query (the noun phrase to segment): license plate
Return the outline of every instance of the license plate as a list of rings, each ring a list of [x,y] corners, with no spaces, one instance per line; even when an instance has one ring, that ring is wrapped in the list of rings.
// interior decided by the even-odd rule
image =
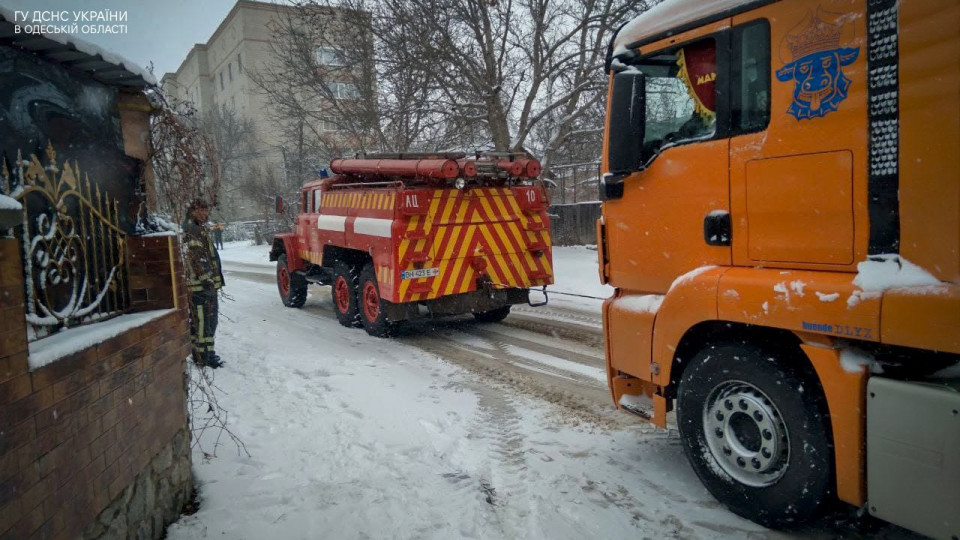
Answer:
[[[406,270],[401,272],[401,279],[404,280],[431,277],[437,276],[439,273],[439,268],[424,268],[420,269]]]

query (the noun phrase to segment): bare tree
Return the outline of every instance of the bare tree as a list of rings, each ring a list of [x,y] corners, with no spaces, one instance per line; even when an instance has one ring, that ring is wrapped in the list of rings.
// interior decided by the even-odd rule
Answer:
[[[357,0],[341,0],[336,6],[324,3],[331,0],[299,0],[295,13],[284,12],[276,31],[279,38],[275,51],[279,60],[254,76],[256,83],[289,123],[304,122],[301,132],[328,156],[349,150],[492,149],[500,151],[531,151],[542,156],[545,168],[575,148],[593,147],[593,155],[598,157],[606,77],[602,69],[606,43],[615,27],[657,0]],[[344,80],[353,84],[357,94],[348,100],[332,91]],[[333,125],[338,130],[332,134],[322,128]]]
[[[183,222],[188,204],[194,198],[203,197],[215,205],[220,188],[221,170],[216,149],[212,141],[200,128],[195,109],[190,103],[170,102],[159,89],[153,89],[149,95],[157,107],[151,121],[152,160],[159,210],[172,216],[176,223]]]
[[[250,166],[260,157],[254,144],[256,129],[251,120],[238,114],[234,109],[222,106],[205,114],[200,120],[200,129],[209,140],[216,152],[222,179],[218,196],[219,203],[217,211],[220,218],[228,221],[240,217],[241,207],[247,205],[241,194],[241,182]]]
[[[274,61],[250,72],[251,79],[266,97],[286,129],[282,132],[284,151],[288,154],[304,148],[316,148],[328,155],[339,154],[347,150],[363,151],[379,147],[380,141],[372,36],[369,14],[348,8],[335,8],[308,1],[295,3],[295,11],[280,8],[273,28],[275,40],[272,46]],[[286,161],[299,162],[298,156]]]
[[[404,29],[411,42],[413,64],[407,67],[433,75],[432,83],[441,96],[437,103],[437,109],[462,120],[483,123],[494,147],[501,151],[518,151],[531,147],[530,135],[540,127],[550,123],[551,137],[541,138],[542,147],[532,149],[544,155],[546,166],[570,137],[582,129],[579,121],[603,101],[606,78],[602,70],[606,41],[615,27],[632,14],[646,9],[648,3],[623,0],[381,0],[390,6],[389,13],[403,13],[403,21],[438,21],[427,30]],[[391,21],[391,28],[402,26]]]

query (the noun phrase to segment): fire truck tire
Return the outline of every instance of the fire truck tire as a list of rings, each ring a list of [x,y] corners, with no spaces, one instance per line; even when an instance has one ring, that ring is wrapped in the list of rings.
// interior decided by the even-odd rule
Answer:
[[[834,488],[833,456],[826,402],[818,383],[779,357],[749,343],[713,345],[699,352],[684,371],[678,390],[677,420],[684,451],[697,475],[713,496],[737,515],[770,527],[787,528],[801,524],[814,516],[832,499]]]
[[[481,322],[492,323],[499,322],[505,319],[510,313],[511,306],[507,305],[493,310],[482,312],[474,312],[473,314],[476,319]]]
[[[389,322],[383,301],[380,295],[379,286],[373,264],[366,264],[360,274],[358,295],[360,319],[367,333],[376,337],[390,337],[397,324]]]
[[[308,284],[305,278],[301,275],[291,271],[290,273],[286,254],[281,254],[277,261],[277,278],[278,290],[282,301],[285,306],[295,308],[299,308],[303,306],[307,297],[307,288]]]
[[[359,272],[355,266],[342,261],[336,261],[333,270],[334,278],[331,288],[332,301],[337,318],[341,325],[348,327],[357,327],[361,325],[358,304],[358,294]]]

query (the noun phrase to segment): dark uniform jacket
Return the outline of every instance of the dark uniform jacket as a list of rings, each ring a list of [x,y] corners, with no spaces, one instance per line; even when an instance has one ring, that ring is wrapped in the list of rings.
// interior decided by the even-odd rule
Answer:
[[[184,261],[188,287],[191,292],[198,292],[206,290],[218,290],[223,286],[224,282],[219,255],[205,226],[195,223],[189,216],[183,225],[184,241],[186,248],[186,260]]]

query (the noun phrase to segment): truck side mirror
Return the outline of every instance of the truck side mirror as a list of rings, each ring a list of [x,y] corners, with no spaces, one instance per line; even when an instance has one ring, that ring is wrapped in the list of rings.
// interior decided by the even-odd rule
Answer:
[[[276,213],[281,214],[284,212],[284,205],[282,197],[278,196],[275,199]]]
[[[623,180],[631,173],[641,168],[642,149],[644,136],[645,97],[645,75],[636,69],[618,73],[614,75],[608,122],[608,131],[607,160],[610,173],[603,176],[600,195],[602,199],[615,199],[623,196]]]

